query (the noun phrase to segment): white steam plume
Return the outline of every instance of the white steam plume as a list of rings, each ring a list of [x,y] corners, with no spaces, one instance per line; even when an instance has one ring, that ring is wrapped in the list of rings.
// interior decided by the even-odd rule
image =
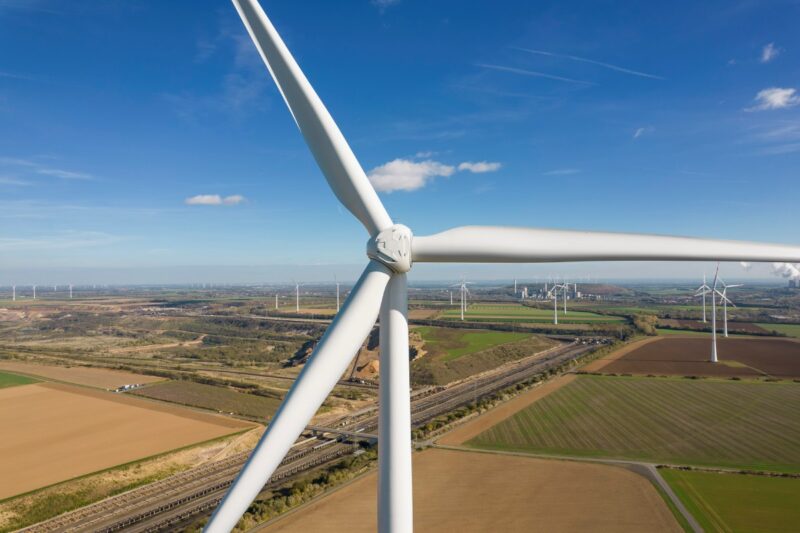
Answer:
[[[797,265],[789,263],[772,263],[773,272],[777,275],[794,280],[800,280],[800,270]]]

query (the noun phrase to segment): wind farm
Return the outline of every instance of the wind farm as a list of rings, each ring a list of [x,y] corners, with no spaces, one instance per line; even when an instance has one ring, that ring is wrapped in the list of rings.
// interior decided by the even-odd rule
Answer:
[[[15,125],[0,157],[0,259],[0,531],[338,532],[487,531],[792,531],[800,515],[800,254],[794,205],[774,191],[794,174],[796,88],[779,87],[797,37],[791,24],[770,43],[735,22],[759,20],[758,5],[702,22],[703,32],[688,31],[688,4],[671,10],[609,6],[592,14],[583,6],[507,4],[501,9],[389,1],[299,6],[264,0],[232,0],[232,6],[149,4],[82,9],[10,4],[0,8],[5,40],[20,56],[0,65],[0,111]],[[28,29],[35,21],[50,53],[58,35],[58,62],[35,46]],[[704,53],[700,66],[674,35]],[[715,190],[714,202],[685,190]],[[762,27],[784,28],[786,13]],[[554,202],[548,187],[570,192]],[[636,47],[618,36],[636,34]]]

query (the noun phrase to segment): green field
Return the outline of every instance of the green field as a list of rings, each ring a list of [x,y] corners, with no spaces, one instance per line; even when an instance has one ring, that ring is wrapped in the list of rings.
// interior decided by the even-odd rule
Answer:
[[[474,374],[495,368],[499,365],[533,355],[555,345],[555,341],[527,333],[421,326],[413,328],[412,332],[419,334],[423,342],[422,350],[424,355],[418,355],[411,364],[411,377],[413,383],[423,385],[439,385],[462,379]]]
[[[424,326],[413,329],[420,334],[425,343],[425,349],[432,353],[444,352],[441,360],[449,361],[502,344],[519,341],[532,336],[527,333],[522,333],[482,330],[477,331],[473,330],[443,328]]]
[[[496,304],[492,305],[482,304],[470,305],[465,314],[465,320],[490,322],[553,322],[553,308],[547,308],[542,309],[513,304]],[[565,316],[561,306],[558,313],[559,323],[616,323],[625,321],[624,317],[597,314],[585,311],[569,310]],[[445,310],[442,314],[442,318],[446,320],[460,320],[460,309],[453,308]]]
[[[678,464],[707,465],[775,471],[800,471],[800,386],[791,382],[787,384],[674,379],[582,376],[471,440],[468,444],[475,447],[553,454],[619,458]]]
[[[761,323],[755,324],[761,327],[768,331],[775,331],[786,335],[792,337],[800,338],[800,324],[779,324]]]
[[[187,381],[169,381],[142,388],[134,392],[137,395],[183,405],[203,408],[227,414],[232,413],[258,419],[266,419],[272,416],[280,404],[281,400],[274,398],[239,392],[229,388],[209,385]]]
[[[29,384],[37,382],[38,380],[24,376],[4,372],[0,372],[0,389],[13,386]]]
[[[683,336],[702,337],[710,337],[710,332],[699,331],[678,329],[662,328],[656,328],[657,335],[664,335],[668,336],[673,335]]]
[[[660,474],[668,482],[690,512],[698,521],[705,531],[736,532],[740,531],[781,532],[797,530],[800,519],[800,479],[747,475],[661,469]]]

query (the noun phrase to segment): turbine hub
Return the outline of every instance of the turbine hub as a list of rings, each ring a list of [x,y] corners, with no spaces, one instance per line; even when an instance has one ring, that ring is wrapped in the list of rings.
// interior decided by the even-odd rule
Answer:
[[[412,232],[406,225],[396,224],[383,230],[369,240],[367,244],[367,256],[383,264],[396,273],[406,273],[411,269],[412,263],[411,250]]]

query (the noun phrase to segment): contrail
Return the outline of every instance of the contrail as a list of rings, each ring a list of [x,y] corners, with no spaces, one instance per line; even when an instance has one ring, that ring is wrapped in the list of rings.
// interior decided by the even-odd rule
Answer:
[[[514,73],[524,75],[538,77],[560,81],[580,84],[595,85],[591,82],[562,77],[545,73],[511,67],[488,64],[477,64],[478,67]]]
[[[663,77],[642,72],[629,69],[615,65],[581,57],[564,54],[560,54],[538,50],[516,47],[511,47],[515,49],[533,54],[569,59],[575,61],[592,64],[616,71],[636,76],[654,79],[665,80]]]

